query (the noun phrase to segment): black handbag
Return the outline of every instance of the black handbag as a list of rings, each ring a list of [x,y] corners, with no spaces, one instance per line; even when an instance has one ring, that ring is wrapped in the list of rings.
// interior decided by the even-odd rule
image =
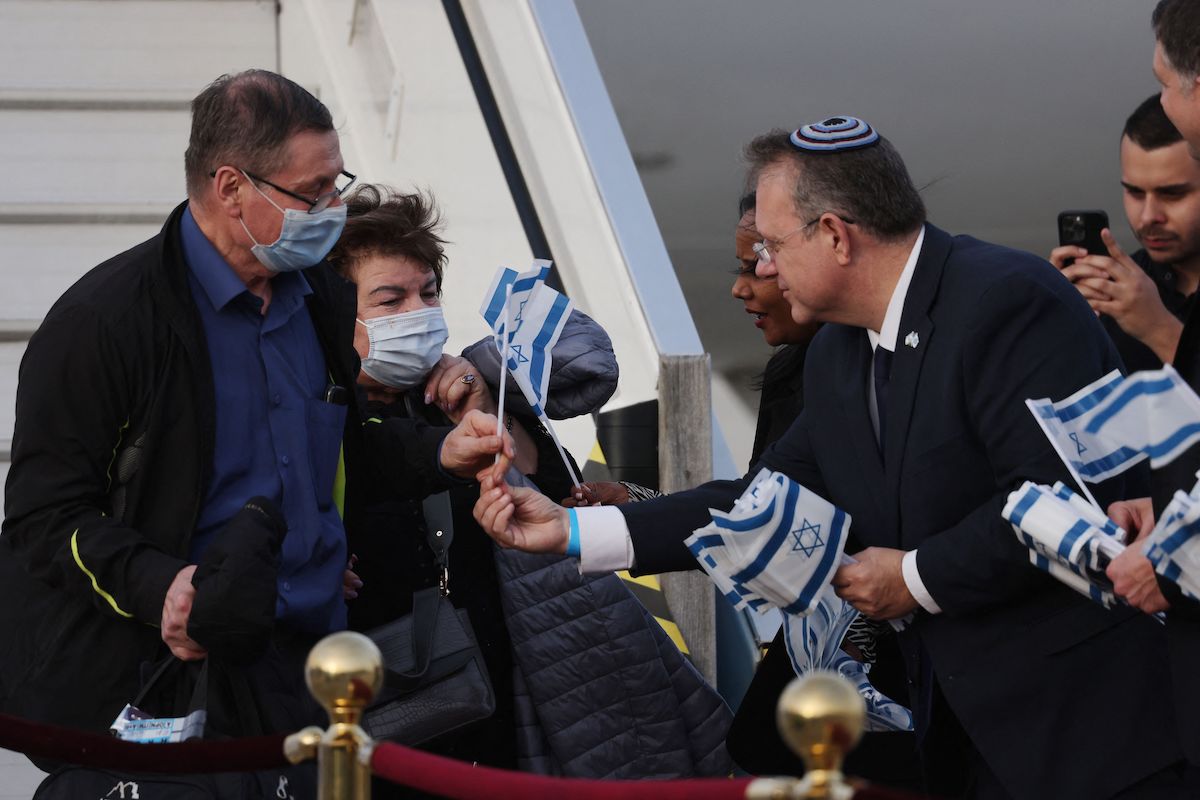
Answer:
[[[147,772],[134,773],[93,767],[63,766],[50,773],[37,788],[32,800],[86,800],[92,797],[117,800],[315,800],[317,793],[316,764],[307,763],[256,771],[197,774],[155,774]],[[188,665],[171,657],[146,668],[144,674],[149,675],[131,706],[140,708],[152,700],[155,691],[172,682]],[[209,674],[211,662],[207,659],[200,667],[189,698],[183,705],[187,711],[208,711],[210,706]],[[234,695],[229,701],[243,706],[246,698]]]
[[[413,612],[367,633],[383,653],[384,681],[380,694],[366,710],[361,727],[372,737],[414,746],[491,716],[495,710],[495,693],[466,611],[455,609],[448,599],[448,549],[453,538],[452,515],[447,492],[425,498],[424,507],[429,543],[441,572],[440,585],[413,593]]]
[[[32,800],[89,800],[96,797],[105,800],[281,800],[313,800],[316,796],[316,777],[314,765],[301,765],[305,774],[302,788],[298,787],[296,767],[248,773],[220,773],[197,775],[163,775],[120,773],[103,769],[72,766],[63,767],[48,775],[37,788]]]

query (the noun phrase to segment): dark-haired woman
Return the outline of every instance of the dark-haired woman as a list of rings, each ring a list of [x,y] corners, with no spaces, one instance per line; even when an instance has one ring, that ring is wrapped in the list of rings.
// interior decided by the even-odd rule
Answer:
[[[467,611],[488,667],[498,704],[493,716],[421,746],[465,761],[577,777],[681,777],[727,774],[730,765],[722,743],[731,715],[720,698],[678,652],[616,575],[582,577],[574,560],[497,550],[471,517],[479,486],[471,484],[450,489],[454,534],[449,561],[449,600]],[[473,361],[441,354],[447,333],[439,302],[444,255],[436,216],[427,198],[365,185],[349,199],[347,228],[332,255],[335,266],[356,285],[358,304],[355,344],[362,360],[360,382],[368,420],[402,416],[439,424],[454,422],[473,409],[496,413],[490,387],[499,377],[499,359],[488,341],[467,351]],[[367,524],[348,534],[362,586],[351,585],[350,626],[364,631],[409,612],[413,589],[436,585],[440,574],[426,541],[421,504],[395,499],[395,488],[381,480],[367,487]],[[573,311],[552,354],[550,393],[544,406],[551,417],[564,418],[593,411],[615,391],[617,366],[607,334],[585,315]],[[565,495],[572,484],[550,438],[523,403],[510,394],[504,423],[517,445],[514,467],[552,498]],[[638,732],[652,727],[653,738]]]

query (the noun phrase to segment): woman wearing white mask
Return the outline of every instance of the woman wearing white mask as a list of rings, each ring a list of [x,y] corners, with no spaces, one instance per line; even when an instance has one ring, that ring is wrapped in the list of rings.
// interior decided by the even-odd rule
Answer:
[[[477,409],[495,416],[497,407],[491,392],[470,360],[441,352],[449,336],[440,301],[444,264],[443,241],[434,230],[440,225],[431,201],[419,194],[384,196],[377,186],[365,185],[346,201],[355,222],[348,226],[330,258],[346,278],[356,284],[358,305],[354,344],[362,362],[359,383],[370,406],[404,403],[408,407],[434,405],[455,425],[470,410]],[[510,417],[505,422],[517,445],[516,467],[525,475],[537,472],[537,448],[527,432]]]
[[[466,761],[572,777],[686,777],[728,774],[729,762],[722,743],[731,715],[721,699],[677,650],[664,631],[615,574],[581,577],[575,559],[496,549],[470,514],[479,492],[474,484],[450,490],[453,531],[449,563],[449,601],[467,611],[488,668],[498,707],[492,716],[420,746]],[[431,202],[420,195],[399,195],[366,185],[348,199],[347,227],[331,258],[357,286],[358,319],[355,341],[362,360],[360,383],[366,394],[366,418],[402,415],[441,424],[475,409],[495,411],[488,385],[498,386],[499,359],[489,337],[464,352],[474,361],[442,355],[446,334],[438,299],[444,257]],[[395,499],[395,486],[379,485],[367,487],[365,523],[346,532],[364,582],[348,609],[351,627],[366,631],[409,611],[413,589],[436,584],[438,573],[425,539],[421,504]],[[586,315],[574,310],[553,350],[546,413],[559,420],[598,410],[614,393],[619,370],[607,333]],[[507,398],[505,423],[516,444],[515,466],[549,497],[564,497],[572,484],[551,440],[518,392]],[[379,785],[374,796],[392,798],[395,788]]]
[[[354,343],[361,360],[359,387],[364,419],[407,416],[438,424],[455,423],[472,408],[495,414],[497,406],[484,379],[469,360],[441,353],[448,336],[439,301],[445,258],[433,201],[420,194],[391,194],[385,189],[365,184],[346,200],[349,216],[346,229],[329,259],[343,276],[356,284],[358,304]],[[511,646],[502,610],[491,541],[478,530],[470,512],[479,488],[472,484],[450,490],[455,535],[449,549],[449,598],[455,606],[467,609],[495,689],[497,709],[493,716],[422,746],[457,759],[510,768],[517,766],[513,711]],[[438,585],[439,571],[426,540],[421,503],[399,498],[380,481],[367,487],[365,525],[347,533],[358,579],[347,583],[351,629],[369,630],[410,612],[413,590]],[[506,414],[506,425],[517,447],[516,467],[543,487],[565,492],[571,483],[548,438],[531,423]]]

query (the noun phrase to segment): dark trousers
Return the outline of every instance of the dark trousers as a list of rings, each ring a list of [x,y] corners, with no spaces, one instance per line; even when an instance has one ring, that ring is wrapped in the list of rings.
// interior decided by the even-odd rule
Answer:
[[[934,797],[970,800],[1021,800],[1009,794],[957,721],[935,681],[932,688],[932,712],[930,728],[920,747],[927,791]],[[1112,795],[1111,800],[1194,800],[1200,797],[1200,771],[1181,761],[1148,776]],[[1096,764],[1095,769],[1104,769],[1104,764]],[[1119,725],[1120,721],[1114,720],[1113,725]]]

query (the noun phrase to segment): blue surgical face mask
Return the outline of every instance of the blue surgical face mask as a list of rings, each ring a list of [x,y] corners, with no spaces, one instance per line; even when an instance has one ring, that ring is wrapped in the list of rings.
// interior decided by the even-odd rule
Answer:
[[[422,383],[439,360],[448,337],[448,332],[441,306],[437,306],[366,320],[358,319],[357,323],[366,327],[369,341],[369,353],[361,361],[361,370],[382,385],[398,389],[409,389]]]
[[[258,243],[240,217],[241,225],[255,245],[250,250],[262,264],[274,273],[302,270],[318,263],[328,254],[338,239],[344,227],[347,209],[344,205],[332,206],[314,214],[294,209],[283,209],[262,192],[247,174],[247,180],[259,194],[284,215],[284,221],[278,239],[270,244]]]

